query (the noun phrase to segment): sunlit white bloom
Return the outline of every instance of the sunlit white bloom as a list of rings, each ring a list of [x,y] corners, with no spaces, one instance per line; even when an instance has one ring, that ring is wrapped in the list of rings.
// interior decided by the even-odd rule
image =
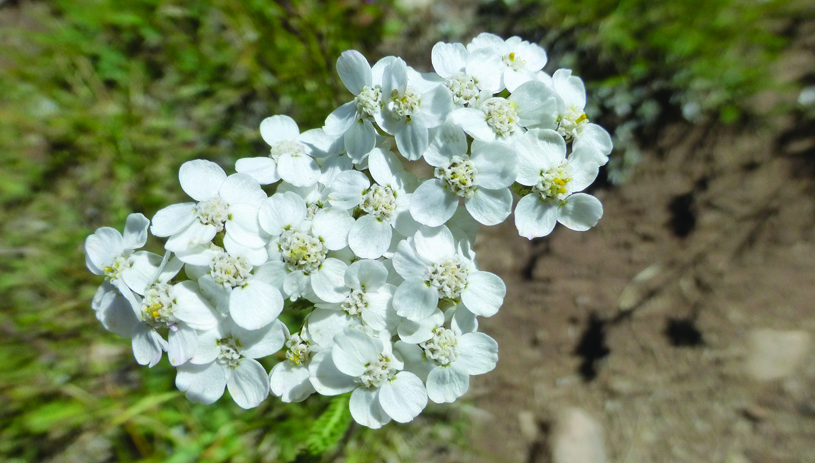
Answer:
[[[458,107],[466,107],[474,103],[478,100],[488,98],[502,89],[501,74],[494,72],[501,64],[500,58],[486,49],[479,50],[471,54],[462,44],[437,42],[432,49],[431,58],[434,69],[439,76],[444,79],[443,84],[450,93],[454,104]]]
[[[329,252],[345,248],[348,244],[348,233],[355,220],[346,211],[331,207],[318,210],[312,219],[308,219],[308,212],[304,199],[292,191],[277,193],[264,202],[260,209],[259,220],[262,228],[273,237],[268,246],[269,257],[277,272],[284,275],[282,290],[292,301],[302,297],[310,297],[313,291],[319,293],[325,284],[330,286],[326,279],[326,273],[336,267],[336,259],[329,256]]]
[[[329,291],[324,291],[317,295],[326,302],[316,304],[317,309],[311,314],[307,322],[308,332],[315,341],[321,345],[327,346],[333,344],[333,337],[346,327],[362,323],[377,331],[393,331],[399,323],[400,319],[393,308],[392,301],[396,287],[386,283],[388,278],[388,270],[382,262],[371,260],[359,260],[346,267],[343,273],[338,272],[343,266],[338,266],[337,272],[332,274],[329,279],[333,286]]]
[[[554,91],[538,80],[532,80],[517,87],[513,93],[507,98],[495,97],[480,101],[476,107],[463,108],[453,111],[449,118],[475,139],[486,142],[497,141],[509,142],[513,137],[522,133],[525,128],[541,125],[553,125],[557,115],[557,99]]]
[[[401,165],[392,153],[377,148],[371,152],[370,171],[376,182],[372,184],[366,175],[358,171],[348,171],[338,174],[331,186],[329,198],[332,206],[352,211],[357,218],[349,231],[348,240],[351,250],[359,257],[372,259],[382,256],[391,246],[393,235],[393,228],[401,229],[402,234],[415,231],[415,225],[411,223],[409,208],[411,201],[410,191],[414,190],[416,181],[415,175],[404,171]]]
[[[142,295],[146,287],[154,276],[162,261],[162,257],[156,254],[145,251],[134,251],[144,246],[147,240],[147,230],[150,222],[143,214],[131,214],[127,217],[124,234],[110,227],[101,227],[85,239],[86,266],[93,273],[97,275],[104,275],[109,282],[121,291],[124,297],[132,299],[131,291]]]
[[[487,50],[500,59],[500,65],[495,71],[501,75],[503,87],[507,88],[510,92],[514,92],[520,85],[531,80],[535,79],[535,74],[546,65],[547,57],[545,50],[537,44],[532,44],[516,36],[505,40],[494,34],[484,32],[478,35],[467,45],[467,50],[471,53],[475,53],[480,50]]]
[[[324,351],[317,354],[310,365],[311,378],[316,390],[323,395],[335,395],[351,391],[350,407],[351,415],[357,423],[370,428],[377,429],[393,420],[403,423],[411,421],[426,407],[427,395],[424,383],[413,373],[402,370],[404,365],[401,359],[393,353],[391,342],[384,337],[374,337],[359,329],[349,328],[336,335],[331,351]]]
[[[418,72],[408,68],[401,58],[393,58],[388,61],[383,73],[382,90],[383,109],[375,115],[377,124],[387,133],[394,136],[400,153],[409,160],[418,160],[427,148],[429,141],[428,129],[438,126],[445,120],[453,105],[451,96],[447,89],[439,83],[426,81]]]
[[[214,328],[199,333],[197,349],[188,363],[179,366],[175,382],[178,389],[185,393],[188,399],[198,403],[210,404],[220,399],[226,387],[236,404],[245,409],[256,407],[268,396],[270,388],[268,376],[262,365],[255,359],[269,356],[280,350],[286,341],[285,326],[278,320],[258,330],[246,330],[232,323],[227,317]]]
[[[261,184],[269,184],[277,182],[281,179],[296,186],[310,186],[318,181],[320,173],[320,169],[314,158],[329,154],[315,150],[315,145],[323,144],[324,133],[319,129],[308,131],[301,134],[297,123],[290,117],[283,115],[275,115],[262,120],[260,127],[261,136],[270,147],[270,154],[266,157],[255,157],[239,159],[236,164],[236,172],[249,175]]]
[[[269,262],[257,267],[253,266],[247,259],[241,256],[235,256],[220,250],[197,279],[202,291],[210,298],[220,313],[229,314],[236,324],[242,328],[251,330],[263,328],[274,321],[283,309],[283,298],[279,289],[282,284],[283,274],[274,262]]]
[[[508,187],[514,182],[516,171],[515,156],[509,146],[499,143],[482,143],[475,141],[472,146],[472,155],[467,154],[468,149],[466,136],[460,128],[449,122],[439,127],[436,132],[432,144],[423,157],[434,168],[434,179],[425,180],[415,191],[411,203],[410,212],[414,219],[425,225],[433,227],[444,224],[453,216],[462,200],[468,212],[480,223],[486,225],[495,225],[502,222],[510,215],[512,204],[512,194]]]
[[[352,160],[357,163],[376,146],[376,130],[373,125],[376,115],[380,112],[383,102],[381,83],[384,70],[387,60],[381,60],[372,68],[365,57],[356,50],[349,50],[342,53],[337,62],[337,71],[346,88],[355,96],[354,100],[341,106],[327,117],[324,129],[327,133],[343,137],[345,149]]]
[[[261,238],[257,218],[259,204],[266,198],[266,194],[252,177],[242,174],[234,174],[227,177],[222,168],[213,162],[202,160],[194,160],[183,163],[179,171],[179,179],[183,190],[197,202],[179,203],[164,208],[158,211],[152,220],[151,231],[157,237],[169,237],[164,247],[170,251],[177,253],[182,257],[193,250],[202,249],[199,245],[208,245],[219,232],[225,231],[224,246],[229,252],[253,257],[253,261],[257,266],[265,261],[260,251],[266,242]]]
[[[406,370],[414,373],[426,383],[428,398],[437,403],[452,403],[468,391],[470,375],[484,374],[494,369],[498,360],[498,343],[486,334],[475,332],[463,332],[455,327],[450,329],[440,325],[432,328],[426,341],[416,344],[398,341],[394,349],[403,356]]]
[[[493,316],[502,304],[507,290],[502,280],[494,274],[478,270],[473,261],[468,259],[456,245],[453,235],[447,227],[442,226],[434,229],[422,228],[412,238],[402,241],[399,245],[393,259],[394,268],[405,280],[397,289],[394,295],[393,305],[399,315],[415,321],[427,318],[436,310],[440,300],[463,301],[472,312],[480,316]]]
[[[518,155],[519,164],[517,182],[525,187],[520,189],[521,199],[515,208],[515,223],[520,235],[530,239],[548,235],[558,221],[571,230],[584,231],[594,226],[602,216],[603,211],[601,202],[595,197],[581,192],[595,180],[599,167],[594,160],[593,152],[575,149],[567,160],[566,153],[566,145],[562,137],[555,131],[546,129],[534,129],[526,133],[514,146]]]
[[[285,343],[286,360],[280,362],[273,367],[270,373],[269,378],[272,393],[281,398],[282,401],[287,403],[303,401],[316,391],[310,381],[309,364],[320,347],[312,342],[305,332],[290,334],[284,324],[285,335],[287,339]]]

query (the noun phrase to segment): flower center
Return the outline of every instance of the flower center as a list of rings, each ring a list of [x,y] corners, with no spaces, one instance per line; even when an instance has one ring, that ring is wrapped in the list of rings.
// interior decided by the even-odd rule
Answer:
[[[466,106],[479,95],[479,90],[473,78],[463,73],[458,73],[444,80],[444,84],[452,94],[453,102],[458,105],[462,105]]]
[[[582,131],[584,126],[589,123],[588,116],[580,110],[573,105],[572,105],[565,114],[561,114],[557,120],[558,124],[557,132],[568,142],[578,137]]]
[[[229,218],[229,205],[219,196],[198,203],[195,209],[196,215],[200,223],[204,225],[213,225],[219,232],[223,230],[224,224]]]
[[[434,360],[438,365],[445,366],[453,362],[457,359],[459,354],[457,337],[452,330],[441,327],[436,327],[433,331],[433,337],[420,345],[424,350],[425,355],[427,359]]]
[[[298,365],[304,364],[310,360],[314,353],[314,351],[309,342],[301,337],[299,333],[295,333],[286,341],[285,346],[287,349],[286,355],[287,359]]]
[[[220,348],[220,352],[216,360],[220,364],[228,366],[231,368],[236,368],[240,363],[241,355],[238,351],[238,347],[240,346],[240,342],[232,337],[227,337],[217,341],[217,344]]]
[[[425,281],[430,287],[435,287],[444,298],[454,300],[458,298],[467,285],[467,279],[469,271],[458,259],[455,259],[444,263],[437,263],[427,268],[427,272],[425,277]]]
[[[368,86],[364,86],[360,92],[355,98],[354,101],[356,105],[357,111],[361,116],[369,119],[373,118],[375,113],[379,111],[381,106],[380,99],[381,101],[381,90],[379,86],[376,86],[372,88]]]
[[[380,354],[378,359],[365,365],[366,369],[360,377],[359,380],[365,387],[372,388],[377,388],[393,377],[397,370],[391,366],[391,359],[383,354]]]
[[[173,325],[179,320],[173,314],[174,300],[170,293],[172,287],[167,284],[161,283],[152,285],[146,292],[142,301],[142,320],[151,327],[155,329]]]
[[[365,212],[377,218],[384,219],[390,219],[395,211],[396,207],[396,195],[391,187],[374,184],[363,196],[360,208]]]
[[[434,177],[443,180],[448,188],[460,197],[468,198],[472,198],[477,188],[475,182],[477,171],[472,161],[466,156],[453,156],[451,163],[446,168],[438,167],[434,169]]]
[[[278,247],[289,270],[290,271],[301,271],[307,275],[318,270],[320,266],[326,258],[328,250],[320,239],[309,234],[295,230],[285,230],[280,236],[278,243]]]
[[[514,51],[502,57],[502,62],[507,66],[511,68],[516,71],[519,71],[525,68],[526,64],[525,60],[521,59]]]
[[[533,192],[539,194],[542,200],[548,200],[552,199],[563,200],[568,196],[566,186],[573,178],[567,177],[566,166],[567,165],[563,164],[559,166],[548,170],[542,170],[540,173],[540,178],[537,184],[531,188]]]
[[[391,95],[392,99],[390,106],[390,110],[396,113],[400,116],[410,118],[415,113],[419,111],[420,101],[419,95],[415,94],[412,90],[406,89],[404,95],[399,95],[398,90],[393,90]]]
[[[232,288],[244,285],[251,277],[251,272],[253,267],[244,257],[232,256],[225,252],[220,252],[213,260],[210,264],[210,274],[216,282],[228,288]]]
[[[134,264],[131,258],[121,255],[114,257],[113,261],[110,266],[104,267],[104,273],[106,277],[110,280],[117,280],[121,278],[122,272],[134,266]]]
[[[341,304],[341,308],[350,316],[357,316],[361,314],[362,310],[369,306],[364,291],[355,289],[354,288],[348,296],[345,301]]]
[[[506,137],[515,131],[517,120],[516,105],[505,98],[495,97],[484,101],[481,108],[485,114],[487,123],[499,137]]]
[[[318,200],[307,204],[307,219],[312,220],[318,212],[326,206],[321,200]]]
[[[285,140],[277,143],[271,147],[270,157],[276,161],[285,154],[288,154],[294,157],[307,156],[304,145],[294,140]]]

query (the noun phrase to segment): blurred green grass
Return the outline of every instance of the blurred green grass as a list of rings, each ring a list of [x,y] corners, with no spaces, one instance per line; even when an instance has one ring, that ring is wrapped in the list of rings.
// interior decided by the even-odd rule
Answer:
[[[226,397],[211,407],[192,404],[174,389],[174,369],[164,362],[150,370],[134,364],[128,341],[105,332],[94,318],[89,304],[101,280],[84,268],[83,241],[100,225],[121,228],[128,213],[138,211],[150,217],[160,208],[184,198],[176,177],[179,165],[196,157],[216,161],[228,170],[239,157],[255,155],[266,149],[257,130],[260,120],[272,114],[290,114],[303,129],[321,126],[326,115],[349,96],[332,69],[341,51],[355,47],[374,62],[378,43],[399,33],[401,11],[383,1],[227,1],[185,2],[165,0],[55,0],[48,2],[23,2],[0,9],[0,262],[0,461],[326,461],[339,455],[335,450],[312,456],[308,451],[311,428],[332,401],[314,398],[299,406],[268,400],[255,410],[242,411]],[[738,118],[745,98],[771,86],[765,71],[787,41],[765,28],[765,21],[796,14],[784,0],[741,3],[729,0],[653,3],[640,0],[580,2],[519,0],[514,8],[481,9],[482,20],[495,32],[541,40],[546,30],[574,49],[575,64],[582,64],[585,77],[601,76],[598,86],[616,89],[662,81],[676,98],[697,98],[723,121]],[[461,442],[463,419],[444,424],[449,416],[430,408],[418,422],[373,433],[358,430],[343,436],[342,453],[349,463],[408,458],[411,442],[434,437],[449,444]],[[432,25],[421,23],[425,33],[433,33]]]

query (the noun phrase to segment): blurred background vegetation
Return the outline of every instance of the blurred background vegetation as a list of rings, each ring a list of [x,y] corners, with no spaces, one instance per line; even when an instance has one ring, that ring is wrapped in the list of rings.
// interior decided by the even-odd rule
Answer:
[[[83,239],[101,225],[121,228],[128,213],[137,211],[151,217],[159,208],[184,199],[176,178],[179,164],[198,157],[216,161],[229,171],[236,159],[266,151],[257,129],[264,116],[290,114],[303,130],[321,126],[327,113],[351,98],[334,73],[335,60],[344,49],[357,48],[373,62],[384,54],[400,54],[417,67],[428,66],[431,45],[439,40],[465,41],[483,30],[539,42],[550,52],[550,70],[568,66],[586,79],[596,119],[614,133],[618,149],[608,175],[614,182],[627,180],[641,157],[639,142],[652,126],[682,117],[694,123],[731,123],[791,110],[784,103],[756,112],[750,98],[779,88],[771,67],[794,33],[798,18],[808,12],[806,2],[789,0],[691,0],[679,2],[530,0],[463,2],[369,1],[165,0],[0,1],[0,235],[0,459],[7,461],[350,461],[413,461],[466,448],[467,403],[430,409],[410,426],[391,425],[375,433],[348,426],[349,416],[337,412],[341,402],[312,398],[304,404],[287,405],[270,399],[253,411],[242,411],[226,397],[210,407],[191,404],[174,390],[174,370],[165,361],[151,370],[135,365],[128,342],[104,331],[93,316],[89,303],[101,280],[84,269]],[[800,92],[800,83],[792,82],[787,91]]]

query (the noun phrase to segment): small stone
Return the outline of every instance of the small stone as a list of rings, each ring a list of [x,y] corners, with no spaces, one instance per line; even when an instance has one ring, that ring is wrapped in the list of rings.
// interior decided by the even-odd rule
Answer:
[[[518,413],[518,418],[521,434],[527,443],[532,443],[538,438],[538,428],[534,413],[530,411],[522,411]]]
[[[558,419],[554,438],[552,442],[552,453],[553,463],[603,463],[607,461],[603,438],[603,429],[601,425],[582,409],[572,408],[563,412]]]
[[[784,378],[791,375],[809,351],[810,345],[810,334],[803,331],[782,331],[766,329],[761,329],[750,332],[749,341],[749,352],[746,362],[747,373],[753,378],[760,381],[769,381]]]

